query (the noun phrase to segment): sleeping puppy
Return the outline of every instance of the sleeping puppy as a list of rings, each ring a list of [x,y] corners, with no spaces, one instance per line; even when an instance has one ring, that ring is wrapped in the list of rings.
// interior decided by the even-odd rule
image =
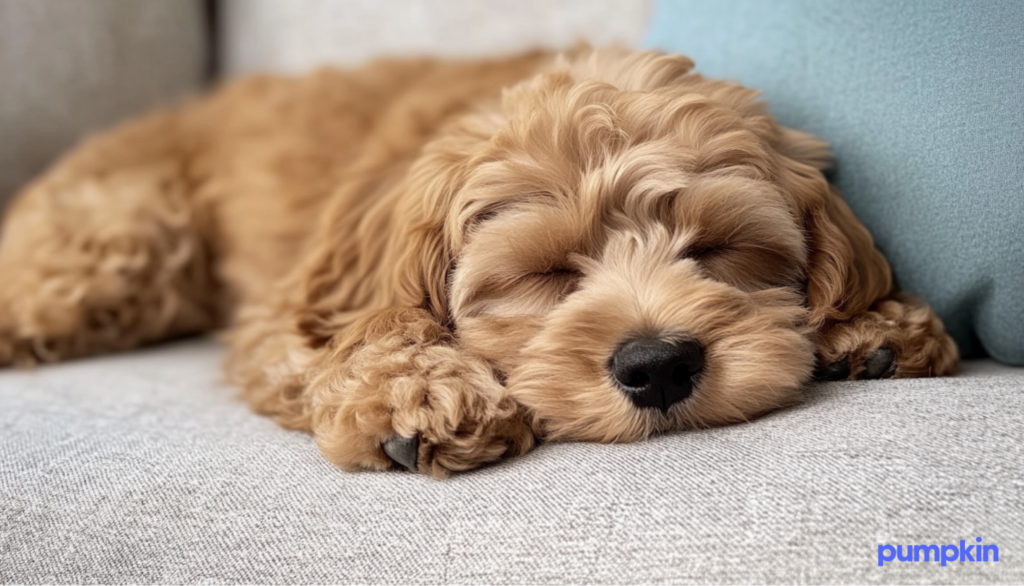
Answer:
[[[530,450],[536,439],[631,442],[660,432],[740,422],[798,401],[811,377],[842,379],[951,375],[957,368],[958,350],[928,306],[894,290],[889,266],[865,229],[821,173],[830,163],[825,143],[776,123],[751,89],[698,76],[685,56],[580,48],[561,55],[542,53],[478,62],[388,61],[353,71],[326,70],[301,78],[258,77],[232,82],[206,99],[148,116],[86,142],[22,192],[7,214],[0,251],[0,364],[27,364],[97,354],[224,327],[230,350],[227,371],[254,409],[291,428],[311,431],[326,458],[345,469],[404,467],[438,477]]]

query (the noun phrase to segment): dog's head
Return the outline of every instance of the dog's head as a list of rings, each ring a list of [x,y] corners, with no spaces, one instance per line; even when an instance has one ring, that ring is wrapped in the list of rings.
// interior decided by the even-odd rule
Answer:
[[[602,441],[630,441],[658,431],[745,420],[797,400],[814,367],[814,333],[828,323],[862,310],[890,287],[888,268],[863,228],[820,173],[830,160],[824,143],[776,123],[750,89],[689,73],[693,63],[681,56],[604,51],[561,59],[547,71],[506,91],[500,103],[462,118],[429,146],[412,169],[400,234],[392,234],[389,290],[419,301],[451,328],[464,351],[486,358],[505,379],[510,394],[533,413],[538,430],[550,437]]]

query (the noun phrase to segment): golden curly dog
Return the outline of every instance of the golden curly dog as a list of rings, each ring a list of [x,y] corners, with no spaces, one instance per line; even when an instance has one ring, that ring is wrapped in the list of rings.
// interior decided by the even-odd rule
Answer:
[[[894,290],[889,266],[864,228],[820,172],[830,163],[825,143],[776,123],[751,89],[694,74],[685,56],[580,48],[561,55],[542,53],[478,62],[387,61],[353,71],[326,70],[296,79],[263,76],[230,83],[207,99],[145,117],[85,143],[21,193],[8,212],[0,248],[0,364],[24,364],[101,353],[227,326],[229,374],[252,406],[287,427],[311,431],[326,458],[345,469],[407,467],[436,477],[528,451],[538,438],[612,442],[636,441],[658,432],[740,422],[797,401],[817,366],[820,379],[951,375],[957,368],[958,351],[929,307]]]

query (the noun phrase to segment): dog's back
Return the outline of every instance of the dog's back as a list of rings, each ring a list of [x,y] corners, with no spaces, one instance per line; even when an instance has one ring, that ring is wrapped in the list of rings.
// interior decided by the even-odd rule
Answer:
[[[450,62],[427,60],[386,60],[352,71],[326,69],[298,78],[263,76],[233,81],[210,96],[136,120],[86,141],[18,195],[5,218],[0,269],[6,281],[0,295],[0,339],[15,340],[0,347],[0,363],[43,361],[130,347],[170,336],[207,330],[224,321],[240,301],[268,294],[301,261],[308,241],[329,205],[350,209],[337,229],[356,232],[367,209],[391,203],[374,199],[390,180],[402,173],[440,124],[482,99],[499,97],[501,89],[532,73],[547,55],[536,53],[498,61]]]

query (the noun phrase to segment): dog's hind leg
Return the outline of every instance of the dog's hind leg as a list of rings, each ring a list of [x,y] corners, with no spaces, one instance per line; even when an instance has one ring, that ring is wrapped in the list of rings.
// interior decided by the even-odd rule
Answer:
[[[177,121],[173,114],[157,114],[87,142],[26,189],[11,203],[0,237],[0,365],[31,364],[130,348],[144,343],[208,329],[215,324],[214,288],[208,252],[200,236],[190,198],[195,182],[189,176],[187,151],[177,138]]]

